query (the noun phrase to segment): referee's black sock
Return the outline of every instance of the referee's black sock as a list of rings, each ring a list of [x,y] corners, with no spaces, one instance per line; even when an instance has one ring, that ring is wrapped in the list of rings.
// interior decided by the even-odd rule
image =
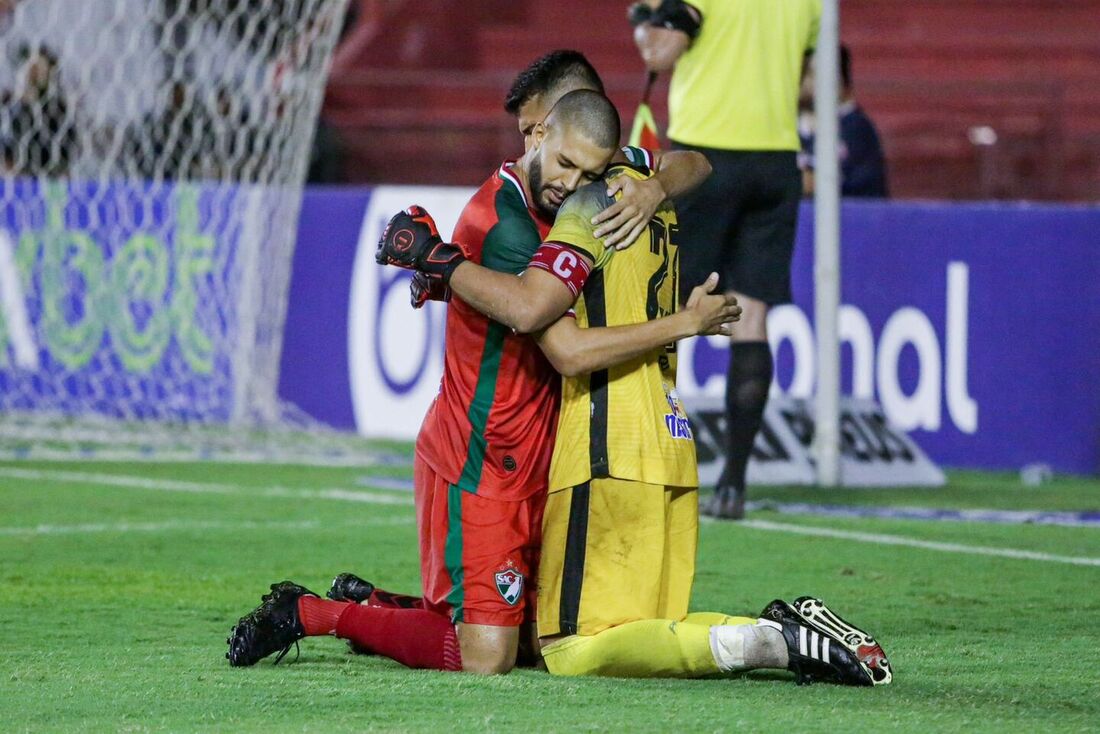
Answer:
[[[773,361],[768,342],[764,341],[732,342],[726,394],[727,442],[727,461],[718,487],[739,494],[744,493],[746,468],[756,435],[759,430],[773,374]]]

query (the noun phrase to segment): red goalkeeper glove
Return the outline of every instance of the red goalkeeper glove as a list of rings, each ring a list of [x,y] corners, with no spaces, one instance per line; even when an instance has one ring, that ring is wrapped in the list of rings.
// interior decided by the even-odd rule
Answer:
[[[460,245],[443,241],[431,216],[422,207],[415,205],[391,218],[380,239],[375,259],[381,265],[391,265],[420,272],[431,282],[437,282],[445,286],[454,270],[467,258]]]
[[[415,272],[410,283],[410,300],[414,309],[420,309],[427,301],[450,301],[450,288],[437,279],[433,280],[423,273]]]

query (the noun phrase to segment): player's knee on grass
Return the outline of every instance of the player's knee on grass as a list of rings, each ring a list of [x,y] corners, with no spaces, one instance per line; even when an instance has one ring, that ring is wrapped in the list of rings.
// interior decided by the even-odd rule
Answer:
[[[525,668],[544,668],[542,660],[540,639],[538,635],[537,628],[534,623],[525,623],[520,628],[520,632],[516,660],[516,667]]]
[[[595,674],[595,666],[591,664],[590,658],[591,646],[587,644],[594,636],[566,635],[548,638],[540,638],[540,647],[544,666],[551,675],[572,677],[591,675]]]
[[[583,639],[576,635],[563,635],[561,636],[539,638],[540,652],[546,670],[554,676],[572,676],[581,674],[574,669],[576,666],[572,665],[574,655],[562,655],[558,654],[568,649],[572,640]]]
[[[484,675],[496,675],[509,673],[515,666],[519,639],[519,628],[459,623],[457,627],[462,660],[462,671]]]

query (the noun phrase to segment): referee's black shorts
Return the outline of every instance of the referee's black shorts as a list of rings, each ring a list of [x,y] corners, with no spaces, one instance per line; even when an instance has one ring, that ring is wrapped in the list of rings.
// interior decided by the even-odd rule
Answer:
[[[721,291],[734,291],[772,305],[789,302],[791,298],[790,273],[802,185],[794,151],[730,151],[684,145],[673,142],[674,149],[703,152],[714,171],[700,187],[675,200],[679,228],[680,294],[683,299],[712,272],[719,272]]]

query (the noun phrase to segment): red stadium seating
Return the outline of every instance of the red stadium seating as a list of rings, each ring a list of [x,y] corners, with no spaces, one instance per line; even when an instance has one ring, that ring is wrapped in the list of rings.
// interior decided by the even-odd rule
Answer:
[[[1100,71],[1100,0],[843,0],[842,35],[853,52],[857,95],[880,126],[889,161],[892,192],[903,197],[1094,199],[1100,194]],[[625,21],[625,2],[498,0],[468,3],[451,0],[419,0],[416,4],[381,0],[360,0],[361,21],[335,61],[325,109],[328,119],[340,129],[350,151],[350,177],[362,182],[477,184],[499,160],[522,151],[513,123],[501,110],[503,96],[514,73],[539,54],[560,46],[585,52],[600,71],[628,126],[645,76]],[[975,145],[971,130],[988,127],[997,134],[994,145]],[[658,120],[667,120],[662,86],[654,99]]]

